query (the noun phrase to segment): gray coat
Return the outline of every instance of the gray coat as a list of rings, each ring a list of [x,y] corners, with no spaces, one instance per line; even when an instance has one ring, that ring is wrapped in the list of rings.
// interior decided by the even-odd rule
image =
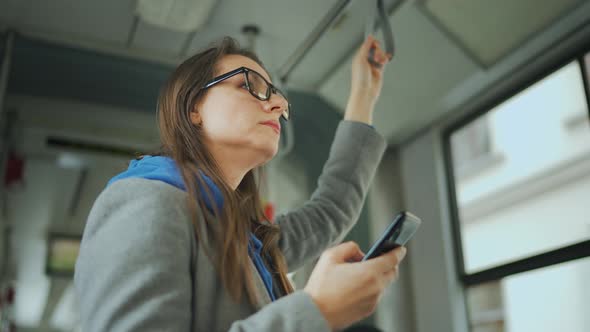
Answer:
[[[186,204],[186,192],[160,181],[132,178],[118,181],[105,189],[96,200],[87,221],[76,266],[74,281],[80,309],[82,331],[329,331],[329,326],[310,296],[300,290],[271,302],[267,291],[253,264],[251,268],[258,291],[258,303],[251,305],[245,295],[240,303],[233,301],[225,290],[213,266],[196,241]],[[275,219],[281,229],[280,246],[291,271],[316,258],[326,249],[340,242],[357,220],[370,183],[386,146],[384,139],[373,128],[361,123],[342,121],[338,127],[328,160],[311,199],[301,207]]]

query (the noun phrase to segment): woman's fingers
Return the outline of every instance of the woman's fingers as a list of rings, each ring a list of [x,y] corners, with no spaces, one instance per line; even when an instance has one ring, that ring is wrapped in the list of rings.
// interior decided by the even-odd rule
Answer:
[[[383,82],[384,66],[386,62],[383,51],[380,46],[378,41],[372,36],[368,36],[357,51],[353,59],[351,69],[351,81],[350,100],[354,101],[354,104],[347,108],[345,114],[345,119],[351,120],[355,120],[368,123],[372,122],[372,115],[375,103],[380,94]]]
[[[389,284],[396,280],[398,278],[399,272],[399,266],[397,265],[391,270],[385,273],[383,276],[386,283]]]
[[[391,57],[387,54],[381,49],[379,49],[379,59],[378,61],[383,65],[384,65],[390,61]]]
[[[361,252],[357,244],[353,242],[346,242],[325,251],[320,258],[313,271],[304,290],[316,304],[332,329],[341,329],[371,314],[375,310],[384,291],[398,276],[398,265],[405,254],[405,248],[401,247],[390,252],[368,261],[349,264],[347,260],[360,258]]]
[[[370,54],[372,48],[373,50],[373,59],[377,61],[378,62],[379,53],[382,52],[379,41],[376,39],[371,35],[369,35],[365,40],[360,50],[361,55],[365,58],[366,58],[371,55]]]
[[[373,60],[374,60],[380,64],[383,65],[391,60],[392,56],[391,54],[385,52],[381,46],[381,43],[376,39],[372,36],[370,34],[365,42],[365,45],[368,44],[369,49],[372,48],[374,49],[374,56]]]
[[[352,241],[348,241],[350,242],[343,243],[328,250],[323,254],[328,256],[329,259],[334,262],[339,263],[354,261],[354,262],[358,261],[362,259],[364,255],[357,244]]]
[[[369,35],[365,40],[360,50],[362,56],[364,57],[368,57],[369,55],[370,49],[376,47],[376,42],[379,42],[371,35]]]
[[[383,50],[380,50],[379,55],[379,61],[383,64],[387,63],[389,60],[389,58]]]
[[[405,257],[406,251],[406,247],[399,247],[391,251],[378,257],[374,258],[362,263],[368,268],[374,270],[375,272],[383,274],[388,272],[395,268],[403,259]]]

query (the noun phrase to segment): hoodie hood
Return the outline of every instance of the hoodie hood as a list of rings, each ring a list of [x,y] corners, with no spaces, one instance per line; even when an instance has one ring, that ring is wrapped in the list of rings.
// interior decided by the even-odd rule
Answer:
[[[138,160],[131,160],[128,169],[114,177],[108,182],[107,187],[119,180],[130,178],[139,178],[162,181],[186,192],[186,186],[175,161],[171,158],[163,156],[151,156],[147,155]],[[249,235],[248,251],[252,259],[262,278],[272,300],[276,299],[273,290],[271,273],[267,270],[261,257],[262,243],[252,232]],[[223,206],[224,202],[223,196],[217,185],[207,176],[203,172],[199,171],[213,198],[213,202],[210,201],[210,197],[206,192],[205,188],[199,186],[200,192],[204,200],[206,206],[212,213],[214,205],[220,211]]]
[[[108,182],[107,187],[119,180],[130,178],[139,178],[162,181],[186,192],[186,186],[175,161],[172,158],[163,156],[151,156],[147,155],[138,160],[131,160],[128,169],[114,177]],[[213,180],[201,172],[201,175],[213,197],[212,203],[204,188],[200,187],[201,194],[204,199],[204,202],[209,211],[214,212],[214,206],[221,210],[223,206],[224,202],[223,196],[220,190]],[[262,245],[261,241],[251,234],[251,243],[256,251],[260,252]]]
[[[163,156],[146,156],[139,160],[131,160],[128,169],[114,177],[108,182],[107,187],[118,180],[129,178],[139,178],[162,181],[186,192],[186,186],[175,161],[171,158]],[[213,212],[216,206],[220,211],[224,203],[223,196],[217,185],[206,175],[200,172],[213,197],[213,202],[211,202],[209,195],[206,194],[206,189],[201,187],[199,188],[205,204],[208,209]]]

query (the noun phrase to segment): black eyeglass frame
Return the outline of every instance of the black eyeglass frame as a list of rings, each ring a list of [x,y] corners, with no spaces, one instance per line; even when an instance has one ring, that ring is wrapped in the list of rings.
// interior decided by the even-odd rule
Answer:
[[[239,74],[244,73],[245,77],[245,82],[247,89],[251,95],[260,100],[265,101],[269,100],[273,93],[279,95],[284,98],[287,103],[287,109],[286,111],[288,115],[285,115],[285,111],[280,115],[285,121],[289,121],[291,114],[291,105],[288,100],[285,94],[279,89],[271,83],[266,80],[261,74],[249,68],[245,67],[239,67],[239,68],[213,78],[213,79],[206,83],[199,91],[205,90],[223,81]],[[263,98],[253,92],[250,85],[249,72],[252,72],[259,76],[267,85],[266,96]]]

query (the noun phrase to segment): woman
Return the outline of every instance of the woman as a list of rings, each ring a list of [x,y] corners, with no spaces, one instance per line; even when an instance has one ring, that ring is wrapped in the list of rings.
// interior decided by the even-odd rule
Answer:
[[[381,89],[383,68],[388,60],[375,39],[368,37],[353,60],[352,88],[344,120],[339,125],[329,157],[312,198],[303,207],[276,218],[274,225],[264,220],[254,172],[277,153],[281,118],[284,122],[290,118],[290,107],[284,95],[270,83],[270,77],[256,56],[239,48],[233,40],[226,38],[220,44],[192,57],[179,66],[161,91],[158,106],[158,118],[163,153],[132,161],[128,170],[112,179],[96,201],[87,221],[76,267],[75,284],[80,306],[82,330],[90,331],[325,331],[341,329],[371,314],[384,290],[397,276],[399,263],[405,254],[404,247],[367,262],[359,262],[364,254],[353,242],[337,245],[357,220],[367,189],[386,146],[385,142],[370,125],[373,109]],[[322,254],[305,288],[294,291],[285,274]],[[370,48],[376,48],[375,58],[381,67],[373,67],[366,61]]]

